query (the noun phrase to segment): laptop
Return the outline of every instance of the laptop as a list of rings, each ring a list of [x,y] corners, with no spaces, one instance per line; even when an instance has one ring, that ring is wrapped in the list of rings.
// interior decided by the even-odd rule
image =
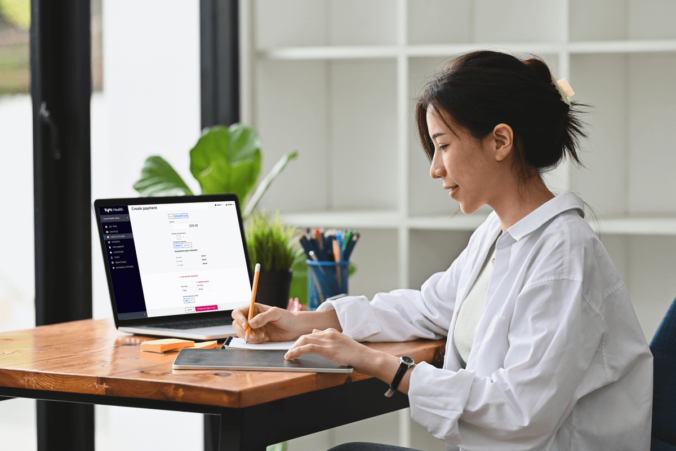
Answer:
[[[94,202],[94,206],[116,328],[129,333],[202,340],[222,338],[236,333],[232,325],[231,311],[249,305],[251,300],[252,272],[248,256],[238,199],[234,194],[217,195],[118,199],[99,199]]]

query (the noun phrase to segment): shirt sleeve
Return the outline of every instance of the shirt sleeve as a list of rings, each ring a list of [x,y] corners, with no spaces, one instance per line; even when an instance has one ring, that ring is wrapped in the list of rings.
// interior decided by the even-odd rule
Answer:
[[[453,312],[460,273],[466,259],[467,249],[465,249],[447,271],[434,274],[422,285],[421,290],[402,289],[384,293],[378,293],[370,303],[365,296],[349,296],[322,304],[318,310],[335,310],[344,334],[358,341],[380,342],[405,341],[421,338],[430,339],[440,339],[447,335]]]
[[[600,314],[587,303],[582,294],[582,282],[575,280],[550,280],[524,288],[517,298],[513,317],[509,319],[496,316],[492,319],[482,346],[501,347],[500,338],[506,336],[504,366],[487,377],[477,377],[472,371],[463,369],[456,371],[438,369],[425,363],[417,364],[411,375],[409,391],[412,418],[425,427],[436,437],[463,448],[474,450],[534,449],[541,445],[573,407],[576,389],[592,361],[604,331],[604,324]],[[491,353],[482,349],[482,356]]]

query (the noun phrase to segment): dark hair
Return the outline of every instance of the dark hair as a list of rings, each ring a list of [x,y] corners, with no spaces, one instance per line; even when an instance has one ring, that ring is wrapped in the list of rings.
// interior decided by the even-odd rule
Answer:
[[[434,144],[429,135],[426,118],[428,107],[432,106],[443,120],[443,112],[447,112],[454,122],[465,128],[476,138],[485,138],[500,122],[509,125],[514,133],[514,167],[523,182],[533,175],[533,167],[539,173],[556,167],[567,155],[578,164],[582,165],[578,155],[579,138],[586,137],[581,122],[576,116],[579,106],[587,106],[573,101],[568,107],[552,80],[552,75],[546,63],[537,57],[525,60],[503,53],[491,51],[477,51],[462,55],[447,64],[437,76],[427,84],[417,102],[415,114],[420,138],[427,156],[431,160],[434,154]]]

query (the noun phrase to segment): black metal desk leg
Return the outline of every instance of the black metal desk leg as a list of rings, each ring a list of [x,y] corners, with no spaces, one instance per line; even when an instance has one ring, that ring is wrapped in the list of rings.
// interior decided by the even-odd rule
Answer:
[[[221,419],[220,415],[216,415],[204,414],[204,451],[218,451],[220,431],[220,425]]]
[[[73,451],[94,451],[95,444],[94,405],[67,402],[43,401],[39,400],[37,408],[37,445],[38,451],[66,450]]]
[[[224,409],[220,416],[220,434],[218,451],[265,451],[266,446],[256,447],[246,446],[245,443],[250,443],[256,438],[252,437],[247,438],[244,434],[244,412],[240,409]],[[251,430],[255,430],[255,428],[248,428]]]

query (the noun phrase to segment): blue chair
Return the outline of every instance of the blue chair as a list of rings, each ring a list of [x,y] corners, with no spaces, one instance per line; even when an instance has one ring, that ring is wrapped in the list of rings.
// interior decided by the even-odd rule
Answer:
[[[676,300],[674,300],[659,327],[650,345],[654,360],[654,389],[653,406],[651,451],[676,451]]]

